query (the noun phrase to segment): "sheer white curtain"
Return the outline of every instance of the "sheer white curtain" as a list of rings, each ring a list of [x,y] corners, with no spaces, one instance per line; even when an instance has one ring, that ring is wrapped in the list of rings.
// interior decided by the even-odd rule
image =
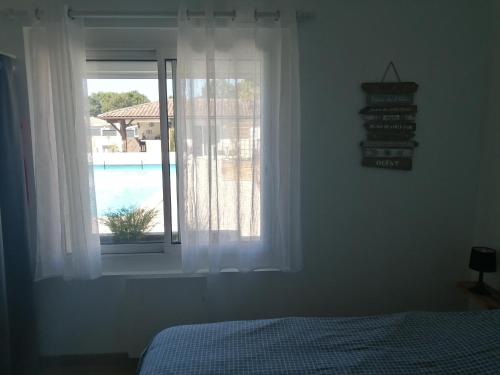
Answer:
[[[85,73],[85,49],[83,27],[81,21],[68,19],[65,7],[52,5],[47,7],[41,22],[25,32],[25,38],[34,158],[37,220],[36,267],[36,279],[58,276],[69,278],[94,278],[100,276],[100,245],[97,223],[88,119]]]
[[[255,20],[253,11],[238,10],[235,20],[213,18],[213,9],[206,9],[207,18],[188,18],[184,7],[180,9],[179,16],[177,79],[177,111],[182,259],[185,272],[216,272],[224,270],[247,271],[261,269],[297,270],[301,268],[300,181],[300,127],[298,53],[295,12],[282,9],[279,20],[266,18]]]

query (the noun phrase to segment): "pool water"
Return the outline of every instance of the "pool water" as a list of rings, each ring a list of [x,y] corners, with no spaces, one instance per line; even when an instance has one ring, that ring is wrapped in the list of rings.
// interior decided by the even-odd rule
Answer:
[[[130,206],[156,208],[161,212],[163,211],[162,170],[161,165],[114,165],[110,166],[94,165],[94,179],[96,196],[97,210],[98,217],[101,217],[108,211]],[[170,165],[170,172],[172,184],[175,190],[176,170],[176,165]]]

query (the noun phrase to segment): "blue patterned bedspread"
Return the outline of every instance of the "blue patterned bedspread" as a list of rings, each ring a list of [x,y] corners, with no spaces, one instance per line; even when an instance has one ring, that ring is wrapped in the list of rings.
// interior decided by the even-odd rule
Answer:
[[[173,327],[160,332],[154,339],[144,354],[140,368],[140,375],[153,375],[264,374],[268,375],[289,374],[500,374],[500,311],[479,311],[475,312],[441,313],[413,312],[383,316],[352,318],[290,318],[250,321],[238,321]]]

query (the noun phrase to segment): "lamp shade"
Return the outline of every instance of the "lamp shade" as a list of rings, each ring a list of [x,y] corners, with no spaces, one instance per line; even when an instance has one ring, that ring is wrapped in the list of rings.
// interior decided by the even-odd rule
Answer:
[[[470,256],[469,267],[474,270],[481,272],[496,272],[496,250],[486,247],[472,247]]]

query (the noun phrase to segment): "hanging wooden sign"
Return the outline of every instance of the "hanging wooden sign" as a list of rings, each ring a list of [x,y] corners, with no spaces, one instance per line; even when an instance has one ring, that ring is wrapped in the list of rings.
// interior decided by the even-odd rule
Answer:
[[[415,120],[418,108],[413,104],[418,85],[414,82],[402,82],[393,61],[387,67],[382,78],[381,82],[365,82],[360,86],[366,94],[367,106],[359,111],[365,122],[364,125],[367,132],[367,141],[362,142],[362,165],[368,167],[407,170],[412,170],[412,159],[417,142],[412,140],[415,136],[416,126]],[[397,79],[397,82],[384,82],[391,67]]]

